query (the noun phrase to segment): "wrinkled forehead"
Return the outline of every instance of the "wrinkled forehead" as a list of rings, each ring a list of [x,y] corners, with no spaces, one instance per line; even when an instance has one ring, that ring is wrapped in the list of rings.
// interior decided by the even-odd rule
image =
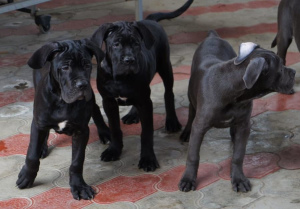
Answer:
[[[281,58],[278,56],[272,51],[261,48],[258,48],[257,50],[256,48],[253,54],[253,56],[260,57],[266,58],[264,59],[269,63],[271,63],[278,64],[282,62]]]
[[[119,40],[132,39],[136,39],[140,38],[140,35],[136,27],[135,27],[133,22],[125,22],[121,21],[123,22],[118,22],[114,23],[113,29],[108,33],[107,40]]]
[[[59,61],[66,61],[70,62],[71,61],[76,63],[81,62],[83,61],[81,60],[91,60],[91,56],[84,45],[78,44],[75,42],[62,42],[58,44],[61,49],[61,51],[56,55],[56,59]]]

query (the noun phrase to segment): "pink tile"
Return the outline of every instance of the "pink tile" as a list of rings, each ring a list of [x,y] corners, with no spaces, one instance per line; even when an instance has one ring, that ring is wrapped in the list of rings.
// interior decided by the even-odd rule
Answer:
[[[180,180],[185,169],[185,166],[181,165],[165,172],[159,175],[162,179],[159,183],[157,187],[161,190],[167,192],[171,192],[178,191],[178,184]],[[213,164],[205,163],[201,163],[199,166],[197,177],[197,186],[196,190],[202,189],[203,188],[220,179],[218,176],[218,172],[219,168],[217,165]]]
[[[273,173],[280,169],[278,165],[277,164],[280,158],[276,155],[271,153],[255,153],[257,154],[246,155],[244,159],[243,168],[244,173],[246,177],[251,178],[257,178],[259,179],[271,173]],[[219,173],[219,176],[224,179],[229,180],[230,180],[231,158],[225,160],[220,163],[221,169]]]
[[[94,202],[101,204],[107,204],[124,201],[135,202],[139,200],[156,192],[155,186],[160,180],[159,176],[152,175],[146,174],[148,175],[135,176],[133,177],[119,176],[97,186],[99,190],[99,192],[94,199]]]
[[[260,1],[251,1],[243,3],[222,4],[218,4],[210,6],[204,7],[192,7],[187,10],[182,16],[186,16],[191,15],[195,16],[207,13],[212,13],[229,12],[233,12],[244,9],[249,9],[264,8],[268,8],[273,7],[278,5],[278,1],[262,0]]]
[[[191,67],[192,66],[187,65],[183,65],[178,67],[173,68],[173,73],[175,74],[179,73],[183,74],[187,74],[190,75]]]
[[[279,163],[278,163],[281,168],[293,170],[296,169],[300,169],[300,145],[296,144],[293,145],[285,149],[280,152],[279,153],[281,159],[280,159]]]
[[[32,54],[33,53],[27,53],[25,54],[15,54],[6,56],[1,58],[0,61],[0,67],[9,66],[22,67],[20,66],[26,65],[28,60]],[[2,37],[6,29],[5,29],[1,29],[1,33],[0,37]],[[7,29],[7,30],[11,30],[9,29]],[[20,31],[22,31],[21,28]],[[19,31],[18,29],[17,31]]]
[[[14,198],[12,199],[0,201],[0,208],[7,209],[21,209],[26,208],[30,205],[30,201],[24,198]]]
[[[38,209],[45,208],[50,209],[67,208],[71,209],[76,208],[82,208],[92,204],[92,201],[86,200],[80,200],[80,201],[73,199],[73,197],[70,191],[70,188],[54,188],[31,198],[32,200],[32,205],[29,209]]]
[[[273,33],[277,33],[277,23],[263,23],[252,26],[247,26],[231,27],[227,27],[216,29],[216,31],[219,35],[221,37],[225,39],[230,38],[238,38],[246,35],[253,34]],[[207,37],[207,32],[205,31],[198,31],[194,32],[183,32],[172,35],[169,38],[170,43],[173,44],[196,43],[201,42],[203,39]]]
[[[23,102],[33,102],[34,100],[34,96],[35,92],[34,88],[26,88],[28,89],[23,90],[22,94],[18,99],[18,101]]]
[[[6,156],[19,154],[24,155],[26,155],[30,139],[30,135],[28,134],[19,134],[7,138],[0,141],[0,156]],[[50,134],[49,139],[50,140],[51,140],[55,137],[54,134]]]
[[[17,98],[21,95],[21,92],[19,91],[8,91],[4,92],[0,92],[0,107],[4,107],[3,106],[17,102]]]
[[[295,94],[291,95],[280,94],[276,94],[266,98],[262,98],[254,100],[253,105],[254,103],[253,107],[252,116],[254,116],[260,114],[267,111],[281,111],[294,109],[295,110],[300,110],[300,92],[296,92]]]
[[[287,66],[295,64],[299,62],[300,62],[300,53],[298,52],[288,52],[286,58],[286,64]]]

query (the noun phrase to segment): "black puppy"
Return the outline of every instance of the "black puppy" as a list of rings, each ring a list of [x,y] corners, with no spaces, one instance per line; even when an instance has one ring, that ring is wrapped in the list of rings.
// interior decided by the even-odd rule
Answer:
[[[250,131],[250,119],[252,108],[252,100],[263,96],[271,92],[277,92],[285,94],[289,94],[293,93],[293,89],[295,73],[294,69],[286,68],[283,64],[282,59],[270,51],[261,48],[257,45],[250,42],[241,44],[238,57],[229,43],[219,37],[216,32],[212,31],[196,50],[193,59],[191,71],[191,77],[188,90],[188,96],[190,101],[188,122],[181,136],[181,140],[186,141],[189,139],[189,146],[185,172],[179,184],[179,189],[185,192],[196,189],[196,184],[197,172],[200,158],[199,154],[202,141],[206,132],[212,127],[221,128],[225,128],[230,127],[230,133],[234,148],[231,169],[231,179],[234,192],[235,191],[247,192],[251,189],[250,182],[244,175],[242,167],[247,141]]]
[[[100,139],[104,142],[110,138],[110,134],[109,129],[104,122],[99,108],[95,102],[95,98],[90,83],[90,77],[92,68],[91,59],[94,54],[99,62],[105,57],[103,52],[89,40],[78,40],[76,41],[64,41],[48,43],[36,51],[32,56],[28,62],[29,66],[34,69],[33,75],[35,91],[34,106],[34,114],[31,126],[30,142],[27,153],[25,164],[19,174],[16,184],[21,189],[31,187],[37,175],[40,163],[39,158],[46,157],[48,148],[47,141],[50,129],[54,129],[58,133],[62,133],[72,136],[72,163],[70,167],[70,185],[72,194],[75,199],[92,199],[95,193],[93,189],[85,183],[82,174],[86,147],[89,137],[89,129],[88,124],[92,115],[97,126]]]
[[[149,85],[157,71],[162,78],[165,88],[166,126],[166,130],[170,132],[175,132],[180,130],[181,126],[176,116],[174,103],[172,67],[170,61],[170,51],[167,36],[164,30],[156,21],[173,18],[178,16],[188,9],[193,0],[189,0],[180,8],[174,12],[166,13],[157,13],[149,15],[145,20],[134,22],[125,22],[123,21],[112,23],[103,24],[92,36],[92,40],[100,46],[105,42],[106,55],[100,66],[98,63],[97,82],[97,87],[103,99],[103,106],[109,121],[112,136],[110,146],[101,154],[101,159],[105,161],[111,161],[119,159],[123,146],[118,105],[133,105],[132,110],[122,119],[125,124],[137,123],[140,118],[142,127],[141,140],[141,154],[138,166],[146,171],[153,171],[159,167],[153,148],[153,111],[152,102],[150,96],[151,91]]]
[[[285,65],[286,61],[286,56],[287,50],[291,43],[294,36],[299,52],[300,50],[300,1],[298,0],[282,0],[279,5],[278,10],[277,23],[278,21],[278,32],[275,38],[272,43],[271,47],[273,48],[277,45],[277,53],[283,60]]]

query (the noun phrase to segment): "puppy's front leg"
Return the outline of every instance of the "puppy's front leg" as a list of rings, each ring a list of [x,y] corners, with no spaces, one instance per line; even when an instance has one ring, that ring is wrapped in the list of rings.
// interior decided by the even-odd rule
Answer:
[[[69,171],[70,175],[70,179],[69,183],[71,188],[71,192],[73,196],[73,198],[77,200],[84,199],[88,200],[93,198],[95,193],[93,189],[88,185],[85,182],[82,175],[83,171],[83,165],[85,157],[85,151],[89,137],[89,127],[87,126],[81,130],[74,134],[72,138],[72,162]]]
[[[243,163],[246,147],[247,142],[250,132],[250,118],[246,121],[235,125],[230,128],[231,137],[234,144],[234,151],[232,160],[231,171],[231,178],[232,186],[233,190],[237,192],[239,191],[243,192],[247,192],[251,190],[251,186],[249,181],[245,176],[243,172]]]
[[[187,192],[191,190],[195,190],[196,188],[196,183],[197,175],[200,159],[200,149],[205,133],[210,129],[207,125],[209,120],[206,120],[205,117],[200,116],[196,115],[196,116],[193,123],[190,136],[188,153],[185,172],[184,173],[178,185],[180,191]]]
[[[31,131],[29,147],[28,148],[26,157],[25,164],[22,168],[18,176],[18,179],[16,183],[17,185],[20,189],[27,188],[31,187],[37,175],[37,173],[39,169],[40,162],[39,158],[41,157],[45,157],[46,155],[45,153],[47,149],[45,149],[45,148],[49,134],[49,130],[42,130],[38,128],[36,124],[33,119],[31,126]]]
[[[101,160],[106,161],[113,161],[118,160],[121,154],[123,146],[122,136],[122,132],[120,128],[120,123],[119,108],[117,103],[115,99],[113,98],[103,98],[103,105],[104,109],[109,121],[109,125],[111,134],[111,141],[108,148],[101,154]]]
[[[141,151],[140,160],[138,166],[147,172],[157,170],[155,169],[159,167],[159,165],[156,158],[153,147],[153,130],[154,132],[153,123],[153,107],[152,102],[149,95],[149,98],[144,100],[143,99],[143,103],[136,106],[138,110],[140,117],[142,129],[141,138]]]

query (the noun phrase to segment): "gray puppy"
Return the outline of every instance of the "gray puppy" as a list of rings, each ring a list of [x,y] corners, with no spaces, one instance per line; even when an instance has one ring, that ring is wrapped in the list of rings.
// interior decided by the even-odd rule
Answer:
[[[287,50],[291,43],[294,35],[299,52],[300,50],[300,1],[298,0],[282,0],[279,5],[278,10],[278,15],[277,19],[278,23],[278,32],[275,38],[272,43],[271,47],[274,48],[277,44],[277,53],[283,60],[285,65],[286,61],[286,56]]]
[[[179,189],[185,192],[195,190],[197,174],[200,158],[199,154],[202,141],[206,132],[212,127],[221,128],[225,128],[230,127],[230,133],[234,148],[231,169],[231,175],[233,190],[244,192],[251,190],[251,186],[249,181],[244,175],[242,167],[247,141],[250,131],[250,119],[252,108],[252,100],[263,96],[271,92],[279,92],[285,94],[292,94],[293,90],[295,71],[284,66],[282,61],[277,55],[270,51],[261,48],[257,45],[250,42],[241,44],[238,57],[228,42],[220,38],[215,31],[211,31],[208,36],[197,49],[192,62],[191,77],[188,90],[188,96],[190,101],[188,122],[181,136],[181,140],[186,141],[190,138],[188,155],[186,165],[186,169],[179,184]]]

